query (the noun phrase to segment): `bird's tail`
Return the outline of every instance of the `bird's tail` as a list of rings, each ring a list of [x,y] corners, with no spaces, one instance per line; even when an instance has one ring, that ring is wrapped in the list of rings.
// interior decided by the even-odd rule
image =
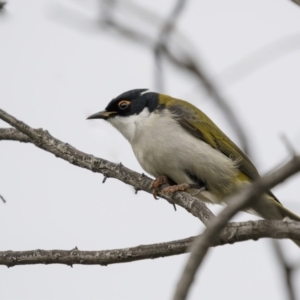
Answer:
[[[260,215],[264,218],[266,219],[273,220],[281,220],[287,217],[291,219],[291,220],[298,221],[300,222],[300,217],[286,208],[278,201],[274,195],[270,193],[270,194],[265,195],[261,198],[263,199],[258,200],[256,204],[254,204],[253,209]],[[293,240],[293,242],[297,244],[300,248],[300,240]]]
[[[300,223],[300,217],[291,211],[286,208],[280,203],[276,202],[276,206],[277,205],[279,210],[284,217],[287,217],[295,221],[299,221]],[[300,240],[291,240],[299,247],[300,247]]]

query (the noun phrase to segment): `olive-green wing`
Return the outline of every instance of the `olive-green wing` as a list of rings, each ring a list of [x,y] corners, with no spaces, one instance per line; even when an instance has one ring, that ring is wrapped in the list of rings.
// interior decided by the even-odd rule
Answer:
[[[159,102],[162,106],[172,112],[178,123],[192,135],[200,139],[221,152],[228,157],[237,162],[238,165],[241,172],[246,175],[249,179],[254,180],[260,177],[258,171],[248,157],[238,147],[202,112],[196,107],[188,102],[170,97],[166,95],[160,95]],[[281,204],[271,191],[267,193],[276,201]]]

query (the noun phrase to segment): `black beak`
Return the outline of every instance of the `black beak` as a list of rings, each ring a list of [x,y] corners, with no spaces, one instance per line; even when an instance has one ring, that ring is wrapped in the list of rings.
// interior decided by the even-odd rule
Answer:
[[[115,112],[102,111],[97,113],[96,113],[88,117],[87,119],[103,119],[105,120],[112,116],[113,115],[117,113]]]

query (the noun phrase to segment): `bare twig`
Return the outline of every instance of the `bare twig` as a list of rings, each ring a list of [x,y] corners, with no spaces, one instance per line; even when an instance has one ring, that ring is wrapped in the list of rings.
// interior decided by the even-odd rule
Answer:
[[[162,92],[164,89],[163,78],[162,61],[162,57],[164,45],[167,45],[169,38],[169,37],[172,33],[175,27],[176,21],[177,21],[179,16],[182,12],[187,1],[185,0],[178,0],[174,1],[176,2],[174,7],[158,35],[158,40],[154,48],[154,54],[156,70],[154,77],[155,84],[157,91]]]
[[[292,282],[292,276],[294,269],[294,268],[287,263],[285,259],[281,248],[277,240],[272,240],[273,247],[275,251],[276,256],[280,266],[284,274],[283,273],[284,280],[285,278],[286,290],[288,294],[288,299],[293,300],[297,299],[296,298],[295,293]]]
[[[75,264],[88,265],[105,265],[129,262],[148,259],[152,259],[177,255],[189,252],[191,244],[196,237],[191,237],[185,239],[157,244],[143,245],[136,247],[120,249],[97,251],[81,251],[76,248],[72,250],[42,250],[20,251],[4,251],[0,252],[0,265],[5,265],[9,267],[20,265],[47,264],[63,264],[71,266]],[[293,221],[289,222],[279,221],[261,220],[259,221],[252,221],[236,223],[229,223],[219,235],[211,241],[210,246],[214,247],[249,240],[257,240],[261,238],[285,238],[300,239],[300,223]]]
[[[78,150],[72,146],[57,139],[51,136],[48,131],[41,129],[34,129],[0,109],[0,119],[1,119],[17,129],[19,131],[27,135],[31,140],[33,144],[40,148],[53,154],[58,157],[63,159],[74,165],[96,172],[101,173],[105,176],[112,178],[118,179],[136,188],[152,194],[150,187],[152,180],[148,177],[140,174],[129,169],[124,166],[110,162],[106,160],[89,155]],[[187,193],[181,192],[173,195],[161,195],[162,198],[166,199],[169,203],[174,203],[185,208],[189,212],[201,220],[206,226],[214,215],[203,202]],[[16,141],[16,134],[12,131],[10,132]],[[2,132],[6,130],[12,130],[10,129],[3,129]]]
[[[251,202],[257,200],[265,192],[294,174],[300,171],[300,156],[294,156],[289,162],[272,173],[259,179],[251,185],[244,188],[240,191],[229,198],[228,201],[224,200],[229,205],[215,218],[213,218],[202,235],[196,239],[192,246],[191,254],[185,267],[178,284],[176,290],[174,297],[175,300],[179,300],[186,299],[189,290],[195,275],[203,260],[215,236],[219,234],[222,229],[226,224],[235,214],[237,212],[248,207]]]
[[[185,252],[193,238],[188,238],[186,239],[163,243],[149,245],[145,245],[129,248],[109,250],[99,251],[81,251],[76,248],[72,250],[43,250],[21,251],[4,251],[0,252],[0,265],[5,265],[9,267],[19,265],[42,264],[63,264],[71,266],[75,264],[88,265],[106,265],[118,263],[122,263],[146,259],[151,259],[175,255],[177,255]]]

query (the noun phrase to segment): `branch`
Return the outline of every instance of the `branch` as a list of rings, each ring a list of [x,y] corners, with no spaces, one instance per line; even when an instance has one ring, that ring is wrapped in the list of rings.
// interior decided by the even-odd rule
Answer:
[[[27,143],[32,143],[32,141],[28,136],[13,128],[0,128],[0,141],[2,140],[6,140],[17,141]]]
[[[115,164],[106,160],[92,156],[78,150],[72,146],[57,139],[50,135],[48,131],[41,129],[34,129],[0,109],[0,118],[21,132],[29,137],[31,143],[40,148],[55,155],[55,156],[63,159],[74,165],[96,172],[103,174],[106,177],[114,178],[132,186],[137,190],[142,190],[149,193],[152,193],[150,186],[152,180],[144,174],[140,174],[131,170],[120,164]],[[210,219],[214,217],[213,213],[209,210],[205,204],[197,198],[185,192],[180,192],[173,195],[162,195],[160,196],[172,204],[174,203],[184,208],[207,225]],[[6,134],[16,141],[19,136],[23,140],[23,136],[19,134],[12,129],[1,129],[2,137]]]
[[[176,0],[176,3],[174,7],[158,35],[158,40],[155,46],[154,47],[154,54],[156,66],[155,78],[156,86],[158,91],[161,92],[163,91],[163,84],[162,63],[162,59],[163,49],[166,44],[167,44],[169,37],[172,33],[175,27],[176,21],[177,21],[180,14],[183,10],[186,3],[186,0]]]
[[[269,190],[289,177],[300,171],[300,155],[298,156],[294,156],[293,159],[272,173],[259,179],[251,185],[248,185],[237,193],[223,200],[229,205],[215,218],[213,218],[202,235],[196,239],[191,248],[191,254],[182,274],[173,299],[177,300],[186,299],[187,295],[196,273],[202,262],[208,250],[211,245],[211,241],[220,233],[222,229],[233,216],[239,211],[249,207],[251,202],[257,201],[261,195]]]
[[[189,252],[192,243],[196,237],[191,237],[185,239],[157,244],[145,245],[129,248],[99,251],[81,251],[76,248],[71,250],[42,250],[20,251],[4,251],[0,252],[0,265],[5,265],[9,267],[20,265],[47,264],[62,264],[71,266],[75,264],[88,265],[105,265],[129,262],[148,259],[152,259],[177,255]],[[210,246],[216,247],[217,246],[250,240],[257,240],[261,238],[283,238],[300,239],[300,223],[295,221],[286,222],[282,221],[261,220],[259,221],[253,221],[234,223],[229,223],[220,234],[218,237],[213,239]]]

